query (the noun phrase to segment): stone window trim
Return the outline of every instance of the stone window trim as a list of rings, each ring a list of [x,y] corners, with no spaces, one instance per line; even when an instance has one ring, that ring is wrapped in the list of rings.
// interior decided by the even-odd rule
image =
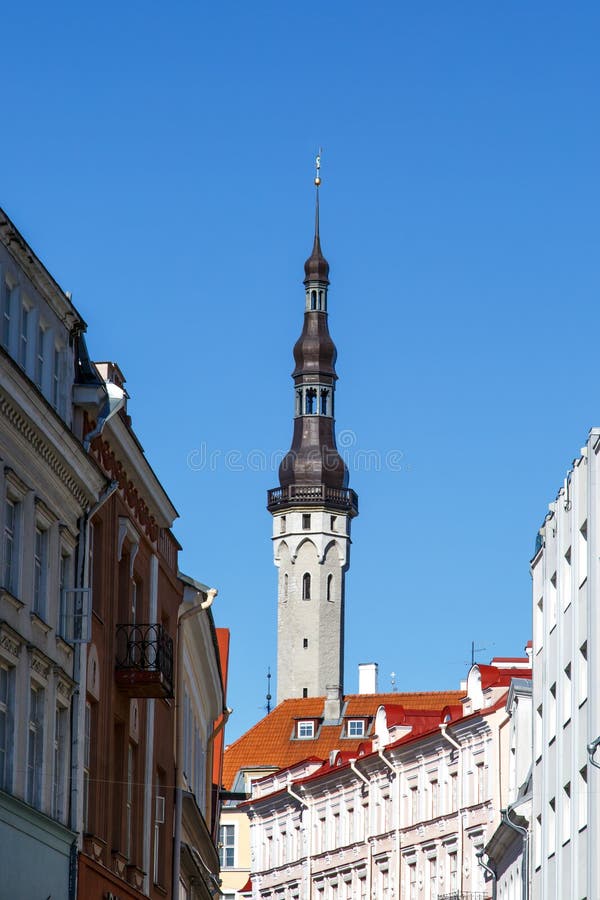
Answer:
[[[135,558],[139,549],[140,541],[140,536],[130,518],[126,516],[119,516],[118,545],[118,562],[122,559],[125,540],[127,539],[130,545],[130,577],[133,578]]]
[[[43,530],[48,531],[58,522],[58,517],[53,513],[42,499],[38,496],[36,496],[34,501],[35,509],[35,522],[36,526]]]
[[[32,489],[26,484],[12,468],[6,466],[4,469],[4,475],[6,490],[6,496],[13,501],[19,503],[23,501]]]
[[[50,675],[54,667],[52,660],[48,657],[40,650],[32,645],[28,643],[27,648],[29,655],[30,676],[32,683],[39,687],[47,688]]]
[[[17,666],[21,650],[25,643],[24,639],[4,621],[0,621],[0,658],[10,666]]]
[[[61,708],[68,709],[70,706],[72,697],[77,686],[75,681],[69,677],[62,667],[54,665],[52,670],[55,677],[56,693],[56,702]]]

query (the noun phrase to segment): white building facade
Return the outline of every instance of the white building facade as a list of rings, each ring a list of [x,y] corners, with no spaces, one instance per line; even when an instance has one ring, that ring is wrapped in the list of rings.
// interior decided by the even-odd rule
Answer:
[[[509,677],[493,666],[474,666],[468,675],[467,694],[461,708],[445,708],[432,715],[414,715],[392,705],[379,707],[375,739],[359,753],[334,752],[326,763],[311,759],[254,783],[252,799],[245,804],[251,823],[252,866],[252,897],[256,900],[421,900],[468,897],[472,900],[483,900],[492,896],[492,883],[479,863],[479,855],[498,824],[500,807],[500,733],[508,718],[504,704]]]
[[[597,851],[600,822],[600,808],[596,800],[600,787],[599,774],[589,763],[587,745],[600,735],[600,701],[597,688],[600,681],[600,658],[599,561],[600,557],[599,474],[600,429],[594,428],[568,474],[541,527],[531,567],[533,582],[533,679],[534,753],[533,776],[533,856],[532,897],[547,900],[569,897],[578,900],[600,897],[600,857]]]
[[[85,326],[66,294],[57,285],[7,217],[0,211],[0,798],[0,867],[3,893],[14,898],[41,896],[68,897],[72,887],[78,826],[71,797],[72,748],[77,742],[77,728],[72,729],[73,705],[78,694],[81,646],[74,640],[81,635],[75,613],[83,605],[83,565],[81,536],[86,514],[107,482],[80,442],[83,411],[74,405],[73,394]],[[92,398],[100,399],[101,389],[91,386]]]

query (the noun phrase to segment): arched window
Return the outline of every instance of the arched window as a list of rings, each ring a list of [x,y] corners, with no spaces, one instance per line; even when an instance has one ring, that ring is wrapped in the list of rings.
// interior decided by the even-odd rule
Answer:
[[[314,415],[317,395],[317,391],[313,388],[309,388],[306,392],[305,399],[305,414],[310,415]]]
[[[332,595],[333,575],[329,573],[327,580],[327,592],[326,590],[327,601],[332,602],[333,598]]]
[[[288,597],[288,576],[287,572],[284,576],[283,593],[283,597],[284,601],[287,601]]]
[[[328,415],[328,397],[329,391],[326,389],[321,389],[320,394],[320,415]]]
[[[321,289],[319,292],[319,310],[321,310],[324,308],[323,305],[323,292]]]
[[[316,310],[317,306],[317,292],[313,289],[311,292],[311,310]]]
[[[302,390],[300,389],[296,391],[295,413],[297,416],[302,414]]]
[[[302,585],[302,596],[303,600],[311,600],[311,577],[309,573],[305,573],[303,576]]]

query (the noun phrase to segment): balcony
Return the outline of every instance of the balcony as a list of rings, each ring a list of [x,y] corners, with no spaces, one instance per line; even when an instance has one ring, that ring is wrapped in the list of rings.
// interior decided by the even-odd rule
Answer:
[[[290,486],[276,488],[268,491],[268,500],[267,507],[269,511],[273,512],[285,507],[296,506],[301,507],[325,505],[348,513],[353,516],[358,514],[358,496],[353,490],[346,488],[333,488],[322,485],[288,485]]]
[[[437,895],[437,900],[489,900],[489,894],[485,892],[468,892],[454,891],[449,893]]]
[[[173,696],[173,640],[160,623],[151,624],[125,624],[117,625],[116,638],[116,682],[120,690],[130,697],[143,698],[168,698]]]

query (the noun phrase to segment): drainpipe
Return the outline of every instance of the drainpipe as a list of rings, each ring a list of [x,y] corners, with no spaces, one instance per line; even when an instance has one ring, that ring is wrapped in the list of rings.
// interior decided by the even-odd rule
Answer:
[[[600,764],[594,758],[596,751],[600,745],[600,736],[591,742],[587,746],[588,757],[590,764],[597,768],[600,768]]]
[[[368,789],[369,799],[367,819],[365,827],[365,842],[367,846],[367,889],[366,894],[367,898],[371,898],[372,890],[372,847],[370,831],[371,809],[371,787],[369,779],[362,773],[358,769],[356,765],[356,760],[350,760],[350,767],[357,777],[364,782]]]
[[[312,896],[312,864],[313,842],[313,827],[312,806],[303,798],[292,790],[290,781],[286,785],[286,790],[289,795],[301,805],[305,807],[309,814],[308,831],[307,854],[308,891],[306,900],[311,900]]]
[[[396,863],[396,875],[397,893],[400,898],[401,894],[401,876],[400,853],[400,781],[399,774],[394,765],[384,756],[384,747],[378,750],[378,757],[386,764],[393,774],[395,778],[395,792],[396,801],[395,805],[396,809],[395,822],[395,841]]]
[[[514,807],[510,806],[501,811],[501,821],[521,835],[523,847],[522,876],[522,900],[528,900],[529,894],[529,834],[528,829],[522,826],[518,825],[509,818],[509,814]]]
[[[458,808],[457,812],[458,822],[458,852],[459,882],[458,891],[462,894],[463,882],[463,805],[464,800],[463,793],[463,771],[462,746],[451,735],[447,733],[447,723],[440,723],[439,726],[442,737],[456,749],[459,755],[458,762],[458,777],[459,781],[458,788]]]
[[[483,860],[483,856],[485,852],[483,849],[475,853],[479,864],[492,878],[492,900],[496,900],[497,892],[497,876],[495,871],[487,864]]]
[[[73,695],[71,743],[71,827],[78,835],[78,846],[81,850],[83,827],[83,769],[82,748],[83,742],[79,740],[79,735],[84,735],[84,726],[87,666],[85,664],[86,644],[79,642],[75,647],[73,667],[73,679],[78,686]],[[80,533],[81,537],[77,580],[78,586],[84,590],[89,589],[89,541],[91,520],[101,507],[110,499],[117,489],[118,483],[114,481],[108,485],[95,504],[88,509],[81,519]],[[91,603],[88,602],[88,610],[91,615]],[[81,604],[87,602],[82,595]]]
[[[175,718],[176,729],[175,742],[175,811],[173,857],[172,898],[179,897],[180,860],[182,820],[183,774],[183,744],[184,728],[182,708],[183,686],[183,655],[182,624],[188,619],[210,608],[218,592],[217,589],[211,588],[206,592],[206,599],[190,608],[183,610],[179,607],[177,627]],[[204,596],[202,592],[197,592],[196,598]]]

